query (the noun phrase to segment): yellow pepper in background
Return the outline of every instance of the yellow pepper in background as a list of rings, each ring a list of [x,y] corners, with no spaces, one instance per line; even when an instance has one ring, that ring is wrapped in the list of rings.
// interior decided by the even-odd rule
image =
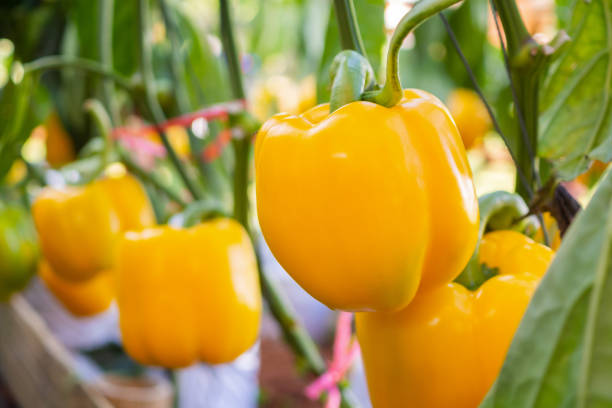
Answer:
[[[47,262],[43,260],[39,262],[38,275],[50,291],[71,314],[78,317],[86,317],[95,315],[104,311],[109,307],[115,295],[113,271],[104,271],[95,275],[94,277],[82,282],[76,282],[65,279],[53,271]]]
[[[35,200],[32,207],[32,212],[41,244],[43,254],[57,275],[67,280],[76,281],[83,281],[93,277],[99,271],[110,269],[114,266],[116,248],[122,231],[138,230],[155,225],[153,209],[141,184],[136,178],[127,174],[116,177],[106,177],[82,187],[50,188],[46,187]]]
[[[515,231],[498,231],[484,235],[480,245],[480,262],[491,268],[497,268],[499,273],[473,292],[456,283],[451,283],[426,291],[421,291],[409,306],[397,313],[360,313],[356,315],[357,332],[363,356],[371,401],[374,408],[394,408],[406,406],[433,408],[476,408],[497,377],[512,339],[534,291],[553,257],[552,250]]]
[[[261,299],[255,254],[250,240],[244,228],[234,220],[219,218],[185,229],[176,229],[164,226],[126,233],[121,246],[118,265],[118,303],[123,343],[128,354],[142,364],[174,368],[187,366],[199,361],[215,364],[231,361],[253,345],[258,334],[261,311]]]
[[[120,231],[120,221],[109,197],[101,186],[93,184],[84,187],[44,188],[34,202],[31,208],[43,255],[57,274],[67,280],[82,281],[92,277],[98,272],[113,267],[116,246]]]
[[[46,161],[53,167],[59,167],[72,161],[75,159],[75,151],[72,140],[62,125],[59,115],[55,112],[52,112],[47,118],[44,124],[44,127],[46,131],[46,138],[45,142],[46,148]]]
[[[102,187],[110,199],[114,209],[120,219],[120,231],[138,230],[156,225],[154,212],[145,190],[139,180],[128,173],[117,176],[108,176],[94,182]]]
[[[491,120],[486,107],[476,92],[469,89],[456,89],[449,95],[448,102],[448,106],[452,116],[453,117],[461,135],[465,148],[469,149],[479,142],[482,138],[491,128]]]
[[[275,115],[264,124],[256,137],[255,160],[258,217],[265,238],[277,260],[297,282],[313,296],[331,308],[357,311],[396,310],[405,306],[412,300],[419,286],[428,287],[450,281],[460,273],[476,244],[479,218],[477,200],[465,151],[458,132],[447,110],[439,100],[424,91],[406,90],[402,102],[391,108],[361,101],[349,103],[329,115],[329,105],[320,105],[298,116],[287,114]]]
[[[550,247],[555,251],[558,249],[561,243],[561,237],[560,230],[556,221],[552,215],[548,212],[545,212],[541,215],[543,216],[544,226],[548,232],[548,236],[550,243]],[[544,235],[541,226],[535,233],[534,240],[540,243],[544,243]]]

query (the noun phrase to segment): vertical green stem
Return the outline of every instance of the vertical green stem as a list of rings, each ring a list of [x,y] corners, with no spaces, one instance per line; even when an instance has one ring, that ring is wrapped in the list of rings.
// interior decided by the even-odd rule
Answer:
[[[172,10],[170,10],[167,0],[158,0],[158,2],[166,28],[167,35],[171,45],[170,56],[170,66],[172,77],[173,90],[175,94],[179,110],[183,113],[187,113],[191,111],[191,105],[185,84],[183,81],[179,80],[181,72],[183,72],[182,61],[179,52],[181,44],[178,33],[178,29]]]
[[[519,117],[516,131],[525,136],[521,143],[517,143],[516,153],[517,161],[516,165],[526,176],[531,189],[538,183],[534,153],[537,149],[538,121],[538,108],[539,74],[537,64],[528,62],[519,66],[512,65],[515,58],[526,45],[533,41],[524,24],[515,1],[507,0],[491,0],[494,8],[497,12],[502,24],[506,41],[510,79],[516,95],[515,109]],[[526,200],[531,199],[529,189],[517,183],[516,191]],[[524,129],[520,128],[524,124]],[[523,124],[519,123],[522,119]]]
[[[234,171],[235,173],[233,189],[234,205],[234,217],[249,230],[248,209],[249,211],[248,186],[248,168],[250,152],[250,138],[246,136],[242,139],[233,141],[233,145],[235,154],[235,162]]]
[[[229,0],[219,0],[220,14],[220,24],[221,38],[230,76],[230,81],[233,97],[237,99],[245,99],[245,94],[240,66],[239,54],[236,46],[232,23],[231,12],[229,4]]]
[[[165,121],[165,116],[156,96],[155,89],[154,75],[152,68],[152,54],[150,42],[148,35],[148,26],[147,22],[149,14],[148,0],[139,0],[139,19],[140,45],[139,49],[140,55],[140,68],[144,83],[146,96],[146,102],[154,123],[158,124]],[[186,169],[171,145],[165,132],[160,129],[158,129],[163,144],[173,164],[187,188],[195,200],[200,199],[202,195],[188,175]]]
[[[113,66],[112,44],[113,26],[113,20],[114,0],[98,0],[99,11],[98,28],[98,37],[99,59],[102,66],[108,70],[112,70]],[[112,80],[105,78],[102,84],[103,101],[109,111],[113,125],[119,124],[119,111],[114,96],[114,84]]]
[[[334,4],[339,30],[342,48],[346,50],[353,50],[367,57],[359,29],[353,0],[334,0]]]

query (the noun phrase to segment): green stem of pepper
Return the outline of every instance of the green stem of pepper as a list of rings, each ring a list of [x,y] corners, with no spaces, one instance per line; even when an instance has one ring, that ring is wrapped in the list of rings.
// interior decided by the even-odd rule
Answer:
[[[390,41],[386,65],[386,78],[385,83],[381,90],[367,91],[361,96],[363,100],[370,101],[385,106],[389,107],[394,105],[401,100],[403,93],[399,76],[399,51],[404,40],[409,33],[428,18],[439,12],[460,1],[461,0],[421,0],[415,4],[413,8],[405,15],[399,23]]]
[[[528,206],[519,195],[503,191],[498,191],[484,195],[479,198],[480,220],[477,245],[468,263],[462,272],[455,280],[470,290],[474,290],[480,286],[487,278],[483,272],[482,266],[479,261],[479,248],[480,242],[486,230],[490,227],[493,229],[509,229],[522,217],[529,212]]]
[[[334,6],[338,24],[341,45],[344,50],[353,50],[364,56],[366,56],[365,48],[361,36],[356,16],[355,8],[352,0],[334,0]]]
[[[148,35],[149,31],[147,21],[149,14],[148,0],[139,0],[139,14],[138,18],[140,37],[139,49],[140,57],[140,68],[145,88],[146,100],[149,111],[153,122],[157,124],[165,121],[165,116],[157,98],[154,87],[154,76],[152,68],[152,52]],[[187,173],[186,169],[175,151],[171,145],[165,132],[158,128],[158,130],[163,144],[173,165],[194,199],[200,199],[202,195]]]

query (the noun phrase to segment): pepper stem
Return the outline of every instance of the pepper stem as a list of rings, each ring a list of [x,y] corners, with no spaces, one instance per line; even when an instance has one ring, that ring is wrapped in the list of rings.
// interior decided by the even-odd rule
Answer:
[[[386,70],[386,78],[385,83],[381,90],[367,91],[361,96],[363,100],[370,101],[385,106],[389,107],[394,105],[401,100],[403,94],[399,76],[399,51],[404,40],[409,33],[428,18],[439,12],[460,1],[461,0],[421,0],[405,15],[399,23],[391,38],[387,55]]]
[[[355,8],[352,0],[334,0],[334,6],[338,24],[341,44],[344,50],[353,50],[364,56],[367,56],[365,50],[357,22]]]

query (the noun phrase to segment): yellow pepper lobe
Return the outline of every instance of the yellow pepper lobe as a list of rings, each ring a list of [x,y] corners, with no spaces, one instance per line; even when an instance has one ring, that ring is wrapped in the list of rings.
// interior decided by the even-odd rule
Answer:
[[[52,270],[47,261],[41,260],[39,264],[38,272],[39,276],[46,286],[66,309],[72,314],[77,317],[84,317],[93,316],[106,310],[110,305],[115,295],[113,271],[104,271],[87,280],[79,282],[70,281],[63,278]]]
[[[216,219],[188,229],[175,229],[165,226],[126,233],[120,248],[118,271],[118,302],[122,337],[127,353],[141,363],[173,368],[184,367],[199,361],[215,364],[231,361],[253,345],[257,337],[261,312],[261,300],[255,255],[248,235],[238,222],[228,219]]]
[[[329,105],[320,105],[298,116],[283,114],[274,116],[262,126],[256,140],[255,157],[258,218],[265,238],[276,258],[292,277],[313,296],[332,308],[356,311],[390,311],[400,309],[410,302],[421,282],[426,286],[447,281],[458,275],[471,254],[477,238],[478,209],[470,172],[460,138],[448,112],[436,98],[424,92],[407,90],[404,98],[396,107],[388,108],[364,101],[350,103],[329,115]]]
[[[56,273],[65,279],[75,281],[82,281],[93,277],[97,272],[111,268],[114,261],[116,246],[120,230],[120,222],[111,202],[103,190],[98,186],[93,184],[83,187],[72,187],[57,189],[47,187],[41,192],[32,205],[32,212],[39,238],[43,255]]]
[[[497,231],[483,236],[480,249],[481,259],[486,258],[490,267],[498,268],[499,274],[488,280],[475,292],[470,292],[460,284],[451,283],[418,293],[414,300],[402,311],[391,313],[357,313],[356,318],[357,334],[361,346],[370,396],[374,408],[393,408],[406,406],[406,400],[416,407],[441,408],[446,407],[473,408],[478,406],[498,375],[515,332],[533,294],[553,255],[552,250],[515,231]],[[531,267],[531,260],[537,268]]]
[[[132,175],[127,173],[120,176],[114,177],[106,177],[96,181],[93,183],[101,186],[111,201],[113,207],[119,218],[121,231],[135,231],[156,225],[154,212],[145,190],[141,183]]]

